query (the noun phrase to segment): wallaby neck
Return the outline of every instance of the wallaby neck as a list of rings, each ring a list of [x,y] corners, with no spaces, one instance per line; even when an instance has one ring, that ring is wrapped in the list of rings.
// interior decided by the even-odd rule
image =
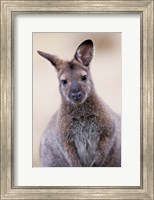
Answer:
[[[103,128],[104,132],[110,133],[113,131],[114,127],[113,118],[114,120],[113,110],[112,112],[105,103],[100,100],[100,99],[94,91],[82,104],[76,105],[70,104],[64,101],[62,101],[61,107],[59,111],[59,117],[62,119],[60,120],[66,122],[67,120],[70,124],[73,119],[82,120],[90,118],[88,117],[95,118],[97,117],[98,122],[99,121],[101,121],[101,124],[103,124]],[[63,125],[66,124],[65,122]],[[62,125],[61,123],[60,127]]]
[[[67,102],[63,100],[62,99],[61,110],[63,113],[66,112],[70,115],[70,114],[72,115],[76,115],[74,116],[79,117],[83,115],[92,115],[93,113],[97,113],[100,109],[101,106],[102,108],[102,104],[100,102],[99,98],[95,92],[94,90],[91,94],[82,104],[74,105],[71,103]]]

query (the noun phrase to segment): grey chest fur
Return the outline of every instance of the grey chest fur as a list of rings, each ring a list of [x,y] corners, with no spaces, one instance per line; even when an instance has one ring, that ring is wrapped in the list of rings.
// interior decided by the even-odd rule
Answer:
[[[99,120],[96,116],[91,116],[93,115],[86,117],[82,117],[78,119],[73,119],[72,123],[70,137],[71,135],[71,142],[72,140],[75,144],[76,150],[82,166],[91,166],[94,160],[98,146],[99,138],[100,138],[100,134],[102,130],[102,128],[101,124]]]

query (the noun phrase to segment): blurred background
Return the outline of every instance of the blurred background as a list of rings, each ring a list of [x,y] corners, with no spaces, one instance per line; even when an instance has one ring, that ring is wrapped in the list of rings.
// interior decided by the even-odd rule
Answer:
[[[94,84],[98,95],[117,113],[121,114],[121,86],[122,77],[121,75],[122,71],[121,62],[122,58],[121,49],[121,33],[33,33],[33,167],[39,167],[39,148],[41,137],[48,124],[51,117],[58,108],[60,104],[60,98],[58,82],[56,71],[52,65],[45,59],[39,55],[38,56],[37,50],[45,51],[45,52],[56,55],[61,58],[67,60],[71,60],[73,57],[77,48],[84,40],[91,39],[93,40],[95,47],[95,53],[92,61],[90,66]]]

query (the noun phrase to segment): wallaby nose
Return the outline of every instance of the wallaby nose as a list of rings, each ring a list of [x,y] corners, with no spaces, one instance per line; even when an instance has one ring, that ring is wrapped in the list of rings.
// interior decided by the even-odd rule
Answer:
[[[72,92],[71,96],[73,100],[77,101],[81,99],[81,92]]]
[[[72,81],[71,87],[71,91],[70,96],[73,101],[80,101],[82,97],[81,87],[80,86],[75,79],[74,81]]]

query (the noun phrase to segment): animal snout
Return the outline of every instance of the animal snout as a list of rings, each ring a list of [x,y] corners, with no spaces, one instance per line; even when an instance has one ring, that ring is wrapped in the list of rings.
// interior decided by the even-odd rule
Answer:
[[[75,91],[77,92],[72,92],[71,94],[71,98],[76,101],[79,101],[81,99],[82,95],[80,91]]]

